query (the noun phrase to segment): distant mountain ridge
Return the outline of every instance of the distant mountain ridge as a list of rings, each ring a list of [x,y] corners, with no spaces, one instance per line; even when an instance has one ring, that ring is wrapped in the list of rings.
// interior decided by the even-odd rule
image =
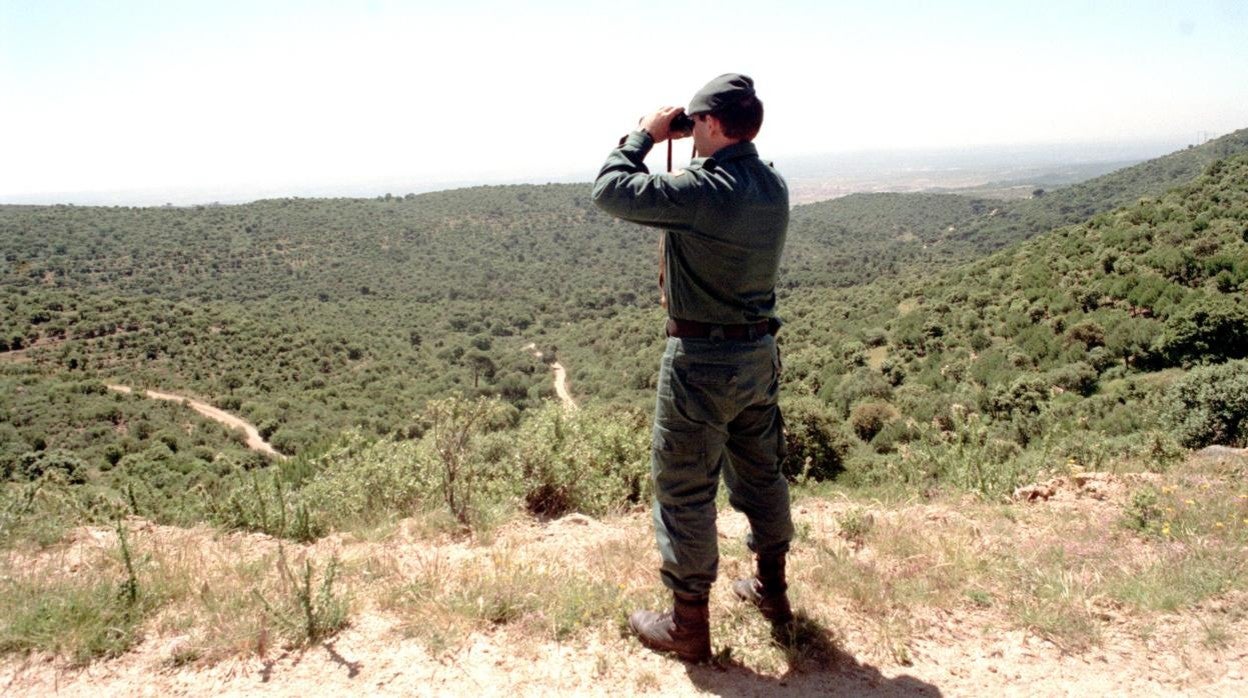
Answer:
[[[858,194],[795,208],[790,228],[787,283],[791,285],[825,284],[850,287],[915,265],[929,268],[971,259],[1065,225],[1081,222],[1095,214],[1132,203],[1144,196],[1156,196],[1196,178],[1211,162],[1248,152],[1248,129],[1242,129],[1199,146],[1194,146],[1083,182],[1048,191],[1029,200],[1011,201],[955,194]]]

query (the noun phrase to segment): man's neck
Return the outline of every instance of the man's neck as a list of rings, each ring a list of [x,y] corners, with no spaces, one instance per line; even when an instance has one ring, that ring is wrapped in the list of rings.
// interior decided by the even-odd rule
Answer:
[[[742,142],[742,139],[716,138],[711,141],[708,155],[738,143]]]

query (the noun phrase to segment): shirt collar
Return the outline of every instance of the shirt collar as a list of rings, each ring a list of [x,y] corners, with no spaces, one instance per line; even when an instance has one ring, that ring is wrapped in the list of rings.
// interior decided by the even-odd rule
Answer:
[[[752,156],[757,157],[758,153],[757,149],[752,141],[741,141],[722,148],[714,153],[711,157],[718,162],[724,162],[744,157]]]

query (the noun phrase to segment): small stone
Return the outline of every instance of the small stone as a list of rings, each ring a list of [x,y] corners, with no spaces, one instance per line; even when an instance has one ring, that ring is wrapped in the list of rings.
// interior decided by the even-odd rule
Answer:
[[[1025,501],[1030,502],[1039,500],[1044,501],[1049,499],[1054,496],[1055,492],[1053,487],[1046,485],[1037,484],[1020,487],[1013,493],[1013,498],[1018,501]]]

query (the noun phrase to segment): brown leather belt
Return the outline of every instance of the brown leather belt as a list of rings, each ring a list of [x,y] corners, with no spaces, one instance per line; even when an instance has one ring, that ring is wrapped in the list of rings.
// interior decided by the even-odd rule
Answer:
[[[750,340],[773,334],[778,327],[778,323],[766,320],[755,323],[745,324],[711,324],[688,320],[669,318],[666,325],[666,333],[668,337],[702,339]]]

